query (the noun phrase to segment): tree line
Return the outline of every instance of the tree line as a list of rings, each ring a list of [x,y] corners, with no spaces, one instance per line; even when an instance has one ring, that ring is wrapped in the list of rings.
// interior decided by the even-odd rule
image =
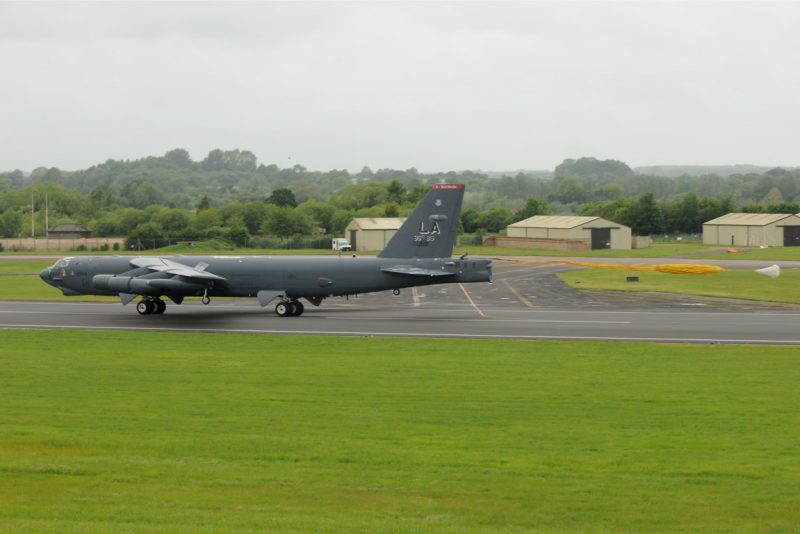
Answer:
[[[548,177],[534,171],[490,177],[487,173],[470,171],[424,174],[414,169],[373,171],[366,167],[354,174],[345,170],[309,171],[298,164],[288,168],[260,164],[250,151],[213,149],[203,161],[193,161],[186,150],[175,149],[160,157],[150,157],[132,161],[108,161],[81,171],[37,168],[29,176],[17,170],[0,174],[0,236],[30,235],[32,208],[37,235],[44,235],[44,203],[47,196],[50,226],[63,222],[78,222],[91,228],[95,236],[120,236],[152,242],[165,237],[186,240],[224,239],[237,244],[251,243],[258,235],[278,238],[340,236],[352,217],[406,216],[433,183],[466,183],[467,189],[459,229],[469,234],[501,232],[508,224],[538,214],[562,214],[597,215],[632,227],[635,234],[699,233],[703,222],[732,211],[797,213],[800,196],[800,170],[775,168],[762,173],[667,177],[638,174],[621,161],[586,158],[564,160]]]

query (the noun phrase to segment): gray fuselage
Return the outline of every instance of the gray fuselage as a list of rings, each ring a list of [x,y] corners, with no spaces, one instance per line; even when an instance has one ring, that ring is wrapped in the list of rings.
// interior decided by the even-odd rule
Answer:
[[[236,297],[251,297],[264,290],[278,290],[291,299],[304,298],[322,299],[332,296],[340,296],[425,285],[448,283],[491,282],[491,259],[395,259],[346,255],[336,256],[182,256],[164,256],[164,258],[191,268],[199,267],[224,279],[207,282],[204,286],[196,285],[196,290],[180,291],[184,295],[200,295]],[[55,265],[42,271],[41,279],[69,294],[117,295],[121,289],[110,289],[94,280],[97,275],[126,276],[141,280],[164,278],[160,273],[148,273],[146,269],[138,269],[130,263],[134,256],[77,256],[61,260]],[[397,267],[438,272],[442,275],[394,273],[382,270]],[[152,291],[136,293],[169,296],[173,290],[154,287]]]

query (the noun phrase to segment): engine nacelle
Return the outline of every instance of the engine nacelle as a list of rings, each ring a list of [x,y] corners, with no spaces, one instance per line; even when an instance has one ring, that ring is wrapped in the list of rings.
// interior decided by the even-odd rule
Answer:
[[[121,293],[128,293],[156,295],[165,292],[174,292],[186,294],[202,294],[206,286],[198,284],[189,283],[171,278],[167,279],[161,278],[150,278],[144,279],[137,277],[121,276],[101,274],[93,277],[92,284],[96,289],[111,291]]]

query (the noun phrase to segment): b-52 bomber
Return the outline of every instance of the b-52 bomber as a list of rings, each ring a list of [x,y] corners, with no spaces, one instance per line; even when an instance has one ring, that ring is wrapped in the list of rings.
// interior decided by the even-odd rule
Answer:
[[[333,256],[196,256],[183,255],[163,256],[79,256],[63,258],[41,271],[40,276],[45,282],[61,290],[64,295],[118,295],[124,306],[141,296],[136,308],[140,315],[163,314],[166,308],[165,298],[180,305],[185,297],[200,296],[206,305],[212,297],[255,297],[263,308],[278,298],[274,311],[281,317],[302,315],[304,306],[300,298],[318,307],[325,298],[389,290],[397,296],[402,288],[447,283],[491,282],[491,259],[452,258],[464,188],[463,184],[436,184],[428,193],[377,257],[362,257],[352,254]]]

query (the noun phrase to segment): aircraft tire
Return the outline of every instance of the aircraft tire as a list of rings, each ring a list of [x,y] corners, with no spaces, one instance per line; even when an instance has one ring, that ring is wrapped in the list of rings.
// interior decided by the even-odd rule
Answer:
[[[304,306],[301,302],[297,301],[295,301],[291,304],[293,304],[294,310],[292,315],[297,316],[299,316],[303,314],[304,310]]]
[[[145,301],[143,300],[138,303],[136,307],[137,312],[141,315],[147,315],[153,312],[152,306],[149,301]]]
[[[166,308],[166,303],[163,301],[159,299],[159,300],[154,301],[155,307],[154,313],[158,314],[162,314],[165,312]]]
[[[289,302],[279,302],[275,307],[276,314],[280,317],[286,317],[290,315],[293,310]]]

